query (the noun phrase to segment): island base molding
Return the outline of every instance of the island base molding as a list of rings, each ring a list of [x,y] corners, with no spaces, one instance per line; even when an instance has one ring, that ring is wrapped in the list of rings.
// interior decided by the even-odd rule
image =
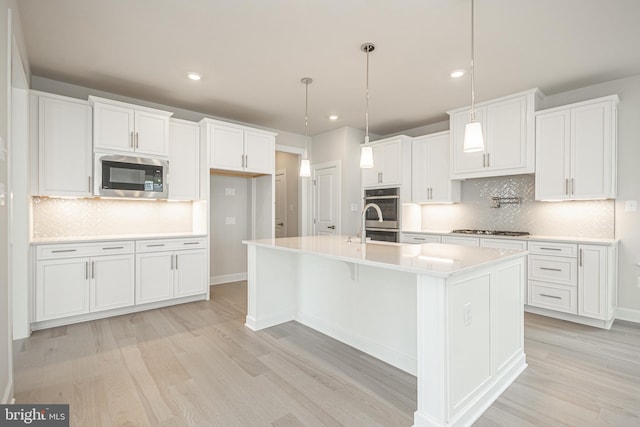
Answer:
[[[248,307],[246,326],[255,331],[294,320],[358,349],[417,377],[417,410],[414,416],[414,426],[466,426],[472,424],[518,376],[527,366],[524,351],[523,291],[526,274],[525,253],[514,255],[447,274],[386,265],[380,262],[349,262],[345,258],[248,243]]]

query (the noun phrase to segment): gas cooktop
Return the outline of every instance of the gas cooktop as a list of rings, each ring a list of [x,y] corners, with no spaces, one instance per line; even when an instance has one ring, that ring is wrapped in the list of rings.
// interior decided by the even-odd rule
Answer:
[[[454,230],[450,233],[465,234],[487,235],[508,236],[526,236],[530,234],[529,232],[517,231],[510,231],[488,230],[466,229],[457,229],[459,230]]]

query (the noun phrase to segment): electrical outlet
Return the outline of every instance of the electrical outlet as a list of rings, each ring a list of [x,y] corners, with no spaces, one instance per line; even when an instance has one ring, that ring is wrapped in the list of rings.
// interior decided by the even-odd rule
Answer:
[[[225,224],[228,225],[235,225],[235,217],[225,217]]]
[[[351,212],[357,212],[358,210],[358,204],[356,203],[351,203]]]
[[[235,188],[225,188],[225,196],[235,196]]]
[[[471,308],[472,308],[470,303],[468,303],[463,306],[464,326],[469,326],[472,322],[472,312]]]

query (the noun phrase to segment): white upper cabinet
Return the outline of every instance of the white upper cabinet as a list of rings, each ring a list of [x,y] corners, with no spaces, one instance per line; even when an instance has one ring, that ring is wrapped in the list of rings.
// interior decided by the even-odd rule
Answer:
[[[451,179],[460,179],[534,173],[535,162],[535,137],[533,121],[536,105],[542,94],[536,89],[477,104],[476,109],[476,119],[481,123],[485,144],[484,151],[469,153],[463,151],[464,132],[465,126],[470,120],[470,111],[469,107],[448,112],[450,116],[450,123],[452,147],[451,156]]]
[[[133,153],[144,156],[165,157],[169,156],[169,118],[173,113],[124,103],[97,97],[89,96],[89,100],[93,106],[94,128],[94,149],[103,152],[116,152],[129,154]]]
[[[460,182],[450,180],[449,156],[450,152],[450,133],[448,131],[414,138],[412,144],[412,161],[411,166],[412,174],[411,187],[412,195],[411,200],[415,203],[451,203],[460,201]]]
[[[87,197],[91,195],[92,163],[92,128],[91,107],[87,102],[66,97],[37,95],[31,98],[38,101],[33,105],[38,107],[32,109],[32,114],[38,116],[31,119],[37,124],[37,139],[38,151],[33,153],[37,156],[37,181],[34,173],[34,181],[39,185],[31,187],[34,195]]]
[[[406,169],[410,170],[410,156],[411,138],[401,135],[398,136],[372,142],[369,144],[373,151],[374,167],[362,169],[362,188],[368,188],[386,186],[401,186],[404,184],[409,185],[409,178],[405,183],[404,176],[405,164],[402,162],[407,162]]]
[[[535,196],[536,200],[579,200],[616,198],[616,123],[618,96],[614,95],[607,97],[542,111],[536,113],[536,169]]]
[[[275,168],[275,133],[209,119],[204,119],[200,122],[203,127],[209,150],[209,167],[213,169],[242,172],[266,174],[274,174]]]
[[[199,200],[200,167],[200,127],[195,123],[174,119],[170,119],[169,182],[169,200]]]

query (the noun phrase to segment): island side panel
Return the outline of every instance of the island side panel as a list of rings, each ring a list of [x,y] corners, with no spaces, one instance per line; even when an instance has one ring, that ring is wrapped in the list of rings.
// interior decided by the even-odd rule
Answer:
[[[299,322],[371,355],[405,371],[416,375],[416,289],[415,274],[339,261],[325,257],[305,254],[299,257],[298,310],[296,318]]]
[[[267,248],[248,244],[248,282],[247,293],[248,301],[246,321],[245,326],[255,331],[293,320],[294,320],[296,308],[297,254],[280,250]]]

